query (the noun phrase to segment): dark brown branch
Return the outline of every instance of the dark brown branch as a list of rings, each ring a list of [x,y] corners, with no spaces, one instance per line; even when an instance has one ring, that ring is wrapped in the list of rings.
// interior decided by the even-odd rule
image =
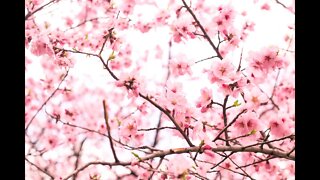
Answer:
[[[223,113],[222,111],[223,115],[223,118],[224,126],[227,127],[227,122],[228,124],[227,120],[226,109],[227,111],[226,107],[229,95],[227,95],[224,100],[223,107]],[[225,130],[224,132],[226,141],[226,145],[229,146],[230,146],[228,139],[229,139],[228,136],[228,132]]]
[[[161,157],[159,162],[156,168],[154,169],[157,170],[158,169],[163,161],[163,159],[165,158]],[[149,176],[148,180],[151,180],[155,172],[154,170],[150,176]]]
[[[219,48],[222,42],[227,41],[225,39],[223,40],[220,39],[220,31],[218,31],[218,36],[217,34],[218,39],[218,43],[217,48],[219,51]]]
[[[211,101],[210,105],[211,104],[215,104],[220,106],[223,107],[223,105],[222,104],[217,102]]]
[[[246,174],[239,172],[236,171],[229,168],[224,167],[222,166],[218,166],[228,171],[241,175],[245,177],[246,177]],[[221,178],[220,177],[220,179],[221,179]]]
[[[49,173],[49,172],[44,170],[37,165],[33,163],[30,161],[25,157],[25,160],[30,164],[35,167],[40,171],[47,175],[48,176],[53,180],[54,178],[54,176]]]
[[[209,180],[209,179],[201,175],[200,174],[189,170],[189,174],[194,176],[199,179],[204,180]]]
[[[81,129],[89,132],[96,133],[103,136],[107,137],[109,136],[98,131],[94,130],[84,127],[75,125],[68,122],[65,122],[63,121],[58,117],[48,113],[47,111],[46,114],[50,116],[52,118],[56,120],[56,122],[60,122],[64,125],[66,125],[72,127]]]
[[[81,155],[82,148],[84,144],[84,142],[85,142],[87,138],[85,138],[81,141],[79,149],[77,152],[76,149],[74,154],[76,157],[75,166],[74,170],[78,169],[80,159]],[[78,179],[77,178],[77,174],[76,173],[73,177],[74,180]]]
[[[105,45],[112,33],[113,28],[109,30],[109,34],[105,36],[107,37],[104,37],[104,41],[100,51],[98,55],[101,56],[102,53]]]
[[[83,25],[88,22],[93,21],[100,19],[106,19],[110,17],[96,17],[94,18],[88,19],[83,21],[77,25],[72,27],[69,27],[71,28],[64,30],[66,31],[77,28]]]
[[[152,128],[142,129],[138,129],[138,131],[146,131],[157,130],[157,131],[165,129],[175,129],[175,130],[178,128],[174,127],[167,126],[163,127],[158,127]]]
[[[194,147],[194,146],[187,135],[184,132],[175,120],[170,114],[167,110],[164,109],[148,97],[144,96],[143,94],[139,93],[139,96],[146,100],[152,104],[165,114],[166,114],[168,118],[172,121],[177,129],[181,134],[187,142],[190,147]]]
[[[152,145],[152,147],[155,147],[158,143],[158,138],[160,130],[165,129],[165,127],[161,127],[161,123],[162,115],[163,114],[161,111],[158,119],[157,127],[154,129],[156,130],[154,139]],[[153,130],[153,128],[152,128],[149,130]],[[168,127],[166,128],[171,128],[169,127]],[[142,130],[141,128],[140,130]]]
[[[251,147],[259,145],[268,144],[272,142],[280,141],[286,139],[290,139],[288,138],[292,139],[296,136],[294,135],[290,135],[277,139],[272,140],[259,143],[257,143],[243,147],[244,148]],[[261,146],[260,148],[262,149]]]
[[[214,142],[218,139],[223,132],[227,130],[227,128],[231,126],[239,117],[239,116],[247,111],[245,108],[244,110],[243,110],[238,114],[237,115],[230,123],[221,130],[213,141]]]
[[[103,101],[104,117],[107,129],[108,136],[110,144],[111,149],[116,163],[119,162],[119,161],[116,154],[113,143],[111,133],[111,129],[109,125],[108,119],[108,115],[106,102],[104,99]]]
[[[268,140],[270,131],[269,132],[266,136],[265,132],[261,131],[260,132],[260,133],[263,139],[263,142],[266,142]],[[275,148],[272,144],[268,143],[267,142],[268,147],[273,149],[274,148]],[[261,146],[262,148],[264,144],[262,144]],[[277,149],[279,149],[278,147]]]
[[[52,115],[47,112],[45,113],[50,116],[52,118],[56,120],[56,122],[60,122],[64,125],[70,126],[71,127],[78,128],[84,130],[88,132],[95,133],[103,136],[108,138],[110,137],[106,134],[101,133],[101,132],[84,127],[72,124],[68,122],[65,122],[60,119],[57,117]],[[159,149],[152,148],[147,146],[135,147],[130,146],[127,144],[125,144],[120,141],[116,140],[111,137],[113,140],[115,142],[123,146],[125,147],[123,148],[128,148],[130,150],[137,150],[141,151],[145,153],[148,153],[140,149],[149,149],[151,151],[158,151]]]
[[[219,57],[217,56],[213,56],[206,58],[196,61],[195,63],[199,63],[203,61],[212,59],[216,57]]]
[[[239,66],[238,64],[237,72],[239,72],[241,68],[242,57],[243,51],[243,47],[241,51],[240,57]]]
[[[37,12],[41,10],[45,7],[49,5],[55,1],[57,0],[51,0],[51,1],[45,4],[32,12],[27,12],[29,13],[25,16],[25,20],[28,20],[28,18],[35,14]]]
[[[287,6],[286,6],[281,2],[279,0],[275,0],[277,4],[281,5],[282,7],[290,11],[291,12]],[[293,11],[292,13],[294,13]]]
[[[289,156],[291,153],[295,151],[295,146],[287,155]]]
[[[56,47],[56,46],[53,47],[54,51],[56,49],[63,51],[74,53],[87,55],[90,56],[99,57],[99,55],[91,53],[79,51],[77,50],[70,50]]]
[[[153,105],[161,111],[168,116],[169,119],[173,122],[177,129],[185,139],[189,145],[190,147],[194,146],[187,135],[184,132],[167,110],[164,109],[159,105],[153,101],[148,97],[140,93],[139,92],[139,96],[151,103]],[[90,55],[94,56],[99,58],[102,63],[104,67],[114,79],[118,81],[119,79],[111,70],[108,66],[109,61],[108,59],[106,64],[104,61],[104,60],[101,55],[98,55],[90,53],[83,52],[79,51],[65,50],[70,52],[83,54]],[[58,48],[57,49],[63,50],[65,49]]]
[[[86,164],[80,168],[76,170],[65,178],[62,179],[65,180],[66,180],[70,178],[75,174],[77,174],[82,171],[88,167],[92,165],[101,165],[116,166],[126,166],[131,165],[131,162],[113,162],[115,163],[109,162],[97,161],[95,162],[90,162]]]
[[[242,138],[247,137],[251,135],[250,133],[246,134],[233,138],[231,138],[227,141],[232,141]],[[222,140],[221,138],[220,140]]]
[[[268,161],[268,160],[276,158],[277,157],[272,156],[265,159],[262,159],[258,161],[256,161],[252,163],[245,165],[239,167],[240,169],[240,167],[243,168],[257,164],[262,163],[260,162]],[[237,168],[235,169],[238,169],[238,166]]]
[[[266,113],[275,109],[277,107],[274,106],[270,108],[265,110],[259,115],[259,118],[260,120],[262,116],[266,114]]]
[[[213,169],[217,167],[222,163],[229,157],[234,153],[232,151],[230,154],[225,156],[222,160],[212,167],[209,169]]]
[[[58,90],[60,87],[60,86],[65,79],[68,75],[69,70],[67,70],[65,75],[64,75],[62,79],[55,90],[53,92],[40,107],[37,111],[33,116],[29,122],[25,129],[25,131],[26,133],[28,129],[32,122],[38,114],[42,109],[55,94]]]
[[[236,163],[229,157],[227,158],[238,168],[246,175],[243,176],[250,178],[252,180],[254,180],[254,178],[253,178],[244,170]]]
[[[222,60],[223,58],[220,53],[218,49],[213,43],[211,39],[200,22],[199,21],[191,9],[186,3],[185,0],[182,0],[182,1],[184,5],[184,6],[191,15],[196,22],[197,24],[200,28],[206,39],[207,39],[211,46],[217,54],[218,58]]]
[[[232,146],[223,146],[219,147],[211,148],[210,150],[216,153],[219,152],[226,152],[230,151],[232,153],[227,156],[229,156],[234,153],[241,152],[248,152],[261,153],[275,156],[275,157],[288,159],[289,160],[295,160],[295,156],[293,155],[289,155],[288,157],[287,153],[272,149],[262,149],[259,147],[252,147]],[[192,146],[194,147],[179,148],[157,151],[151,154],[146,156],[139,159],[139,162],[143,162],[158,157],[163,157],[168,155],[177,154],[181,154],[200,151],[199,150],[200,146]],[[133,163],[131,162],[109,162],[98,161],[94,162],[90,162],[86,164],[82,167],[75,171],[65,178],[63,179],[65,180],[69,179],[71,177],[75,174],[80,172],[81,171],[92,165],[98,165],[119,166],[129,166]]]
[[[171,74],[170,71],[170,62],[172,58],[172,53],[171,55],[172,48],[172,44],[171,39],[168,44],[168,56],[167,71],[165,83],[167,83],[168,79],[169,79]],[[155,147],[158,143],[159,130],[161,129],[157,129],[155,133],[154,139],[152,145],[152,147]],[[161,111],[158,119],[157,128],[160,128],[161,126],[161,121],[163,113]],[[165,92],[167,92],[166,90]]]

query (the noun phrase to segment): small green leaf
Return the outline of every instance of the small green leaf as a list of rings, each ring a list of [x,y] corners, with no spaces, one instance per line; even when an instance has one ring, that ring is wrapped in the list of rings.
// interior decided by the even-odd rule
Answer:
[[[248,134],[252,135],[256,133],[257,131],[254,129]]]
[[[238,100],[236,100],[235,102],[234,100],[233,106],[235,106],[236,107],[241,105],[241,102],[240,104]]]
[[[112,60],[115,59],[114,51],[111,51],[113,52],[109,55],[108,60]]]
[[[142,160],[139,156],[139,155],[133,152],[131,152],[135,157],[141,161]]]
[[[200,144],[199,145],[200,147],[204,145],[204,143],[205,145],[204,140],[201,140]]]
[[[117,118],[118,128],[121,124],[121,121],[118,119]]]

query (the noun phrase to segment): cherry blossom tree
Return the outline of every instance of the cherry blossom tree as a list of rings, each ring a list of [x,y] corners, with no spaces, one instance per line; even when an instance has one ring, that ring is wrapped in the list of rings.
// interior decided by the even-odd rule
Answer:
[[[104,179],[273,179],[281,180],[294,179],[295,169],[295,105],[294,26],[295,7],[294,1],[283,1],[252,0],[244,1],[228,0],[162,0],[25,0],[25,143],[25,179],[89,179],[93,180]]]

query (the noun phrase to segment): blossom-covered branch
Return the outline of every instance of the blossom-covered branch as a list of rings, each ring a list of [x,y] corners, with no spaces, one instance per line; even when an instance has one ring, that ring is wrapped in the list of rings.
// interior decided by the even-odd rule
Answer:
[[[293,155],[289,155],[288,157],[287,153],[272,149],[265,149],[267,148],[262,149],[259,147],[253,147],[231,146],[224,146],[213,148],[194,146],[195,147],[180,148],[170,149],[166,150],[158,151],[146,156],[138,158],[136,162],[141,162],[156,158],[156,157],[160,157],[161,158],[168,155],[177,154],[179,154],[202,151],[201,152],[205,151],[204,149],[214,152],[231,152],[235,153],[240,152],[248,152],[261,153],[265,154],[272,155],[279,158],[284,158],[290,160],[295,160],[295,156]],[[132,162],[116,162],[112,163],[110,162],[97,161],[93,162],[90,162],[86,164],[63,179],[66,180],[73,176],[74,174],[78,173],[83,170],[92,165],[97,165],[120,166],[127,166],[132,164]]]

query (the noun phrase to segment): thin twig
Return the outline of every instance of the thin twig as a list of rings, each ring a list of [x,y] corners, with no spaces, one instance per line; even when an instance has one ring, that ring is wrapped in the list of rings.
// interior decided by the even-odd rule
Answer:
[[[196,61],[195,63],[199,63],[203,61],[212,59],[216,57],[219,57],[217,56],[213,56],[206,58]]]
[[[217,54],[218,58],[222,60],[223,58],[218,49],[213,43],[211,39],[200,22],[195,15],[191,9],[186,3],[185,0],[182,0],[182,1],[184,5],[184,6],[191,15],[196,22],[197,24],[200,28],[206,39],[207,39],[211,46]]]
[[[28,129],[31,124],[35,118],[42,109],[55,94],[58,90],[60,87],[60,86],[65,79],[68,75],[69,70],[67,70],[65,75],[64,75],[62,79],[55,90],[53,92],[40,107],[37,111],[33,116],[29,122],[25,129],[25,131],[26,133]]]
[[[103,104],[104,114],[105,122],[107,127],[107,131],[110,144],[111,149],[116,163],[119,162],[119,161],[116,154],[113,143],[111,133],[111,129],[109,125],[108,119],[108,115],[106,102],[107,101],[103,100]]]
[[[237,114],[237,115],[230,123],[221,130],[213,141],[214,142],[218,139],[223,132],[227,130],[227,128],[231,126],[239,117],[239,116],[247,111],[247,109],[242,110],[240,113]]]
[[[229,95],[227,95],[224,100],[223,107],[223,113],[222,111],[223,115],[223,119],[224,125],[226,127],[228,122],[227,121],[226,107]],[[228,136],[228,132],[225,130],[224,132],[226,141],[226,145],[229,146],[230,146],[228,139],[229,139]]]
[[[164,126],[166,127],[158,127],[160,128],[157,127],[153,128],[139,129],[137,130],[140,131],[146,131],[157,130],[157,131],[165,129],[175,129],[176,131],[176,127]]]
[[[261,153],[265,154],[272,155],[278,158],[284,158],[290,160],[295,160],[295,156],[293,155],[289,155],[288,157],[287,153],[282,152],[274,149],[262,149],[259,147],[253,147],[231,146],[221,146],[219,147],[212,148],[209,150],[216,153],[221,152],[225,152],[230,151],[231,153],[227,156],[231,156],[231,154],[238,152],[248,152]],[[181,154],[200,151],[199,150],[200,146],[195,146],[191,147],[182,148],[166,149],[168,150],[157,151],[149,155],[144,156],[139,158],[139,162],[143,162],[158,157],[163,157],[168,155],[177,154]],[[127,162],[110,162],[97,161],[93,162],[90,162],[86,164],[63,179],[66,180],[73,176],[74,174],[78,173],[83,170],[92,165],[98,165],[119,166],[129,166],[133,163],[131,161]]]
[[[256,161],[252,163],[245,165],[239,167],[240,169],[240,167],[243,168],[257,164],[262,163],[260,162],[268,161],[268,160],[276,158],[277,157],[272,156],[265,159],[262,159],[258,161]],[[235,169],[238,169],[238,166],[237,168]]]
[[[287,155],[289,156],[291,153],[295,151],[295,146]]]
[[[217,167],[227,159],[229,158],[227,157],[230,157],[233,153],[232,151],[230,154],[225,156],[222,160],[212,167],[209,169],[213,169]]]
[[[242,48],[240,56],[240,59],[238,67],[237,72],[239,72],[241,68],[242,56],[243,52],[243,48]]]
[[[25,16],[25,20],[28,20],[28,18],[35,14],[37,12],[41,10],[45,7],[49,5],[55,1],[57,0],[51,0],[51,1],[45,4],[32,12],[29,11],[27,15]]]
[[[246,177],[251,178],[249,179],[253,180],[255,179],[251,177],[246,171],[241,168],[243,167],[241,167],[236,163],[229,157],[228,159],[238,168],[244,173]]]
[[[167,115],[167,116],[173,123],[177,129],[187,142],[190,147],[194,147],[194,146],[187,135],[184,132],[179,125],[175,120],[170,114],[169,112],[156,103],[148,97],[140,93],[139,92],[139,96],[148,101],[156,107],[165,114]]]
[[[33,163],[30,161],[25,157],[25,160],[30,164],[37,168],[38,170],[42,172],[48,176],[53,180],[54,178],[54,176],[49,173],[49,172],[44,170],[37,165]]]
[[[74,170],[76,170],[78,168],[81,155],[81,153],[84,143],[85,142],[87,138],[85,138],[81,141],[80,146],[78,151],[75,150],[74,154],[76,157],[75,166]],[[74,180],[78,179],[77,178],[77,174],[76,173],[73,177]]]
[[[165,158],[161,157],[159,162],[156,168],[155,167],[156,171],[160,166],[163,161],[163,159]],[[151,180],[155,172],[154,170],[150,176],[149,176],[148,180]]]
[[[165,84],[167,84],[167,82],[169,79],[171,74],[170,71],[170,62],[172,58],[172,52],[171,54],[172,48],[172,44],[171,39],[168,44],[168,55],[167,72],[166,77]],[[155,147],[158,143],[158,141],[159,131],[161,129],[157,129],[155,133],[154,139],[152,145],[152,147]],[[157,125],[157,128],[160,128],[161,126],[161,122],[163,113],[161,112],[160,112]],[[165,92],[167,92],[166,90]]]

